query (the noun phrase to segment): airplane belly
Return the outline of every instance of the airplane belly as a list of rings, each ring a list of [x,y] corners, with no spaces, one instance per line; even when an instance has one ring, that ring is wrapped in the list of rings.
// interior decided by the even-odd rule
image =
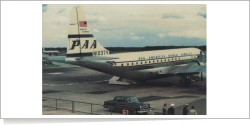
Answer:
[[[142,81],[154,79],[161,78],[161,76],[157,73],[149,72],[151,73],[147,72],[138,72],[134,71],[136,72],[125,72],[123,76],[123,78],[125,78],[135,80]]]

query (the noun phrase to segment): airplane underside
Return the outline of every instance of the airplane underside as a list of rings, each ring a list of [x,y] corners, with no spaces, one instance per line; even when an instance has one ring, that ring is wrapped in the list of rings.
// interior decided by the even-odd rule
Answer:
[[[84,61],[79,61],[71,64],[75,64],[98,71],[112,75],[114,76],[110,79],[108,84],[123,85],[130,85],[137,84],[142,85],[146,83],[146,81],[150,80],[154,80],[163,78],[172,79],[170,78],[174,76],[178,76],[180,77],[179,84],[183,86],[190,86],[191,83],[195,81],[202,81],[203,77],[201,72],[190,72],[182,73],[179,71],[183,71],[184,68],[187,72],[191,66],[191,68],[198,65],[196,62],[189,62],[188,64],[184,65],[167,66],[168,63],[165,63],[165,65],[166,66],[160,65],[164,67],[155,67],[158,65],[149,65],[146,67],[115,67],[108,63],[103,63],[103,61],[90,61],[86,60]],[[143,68],[141,69],[137,70],[139,69],[137,68]]]
[[[192,82],[199,81],[206,81],[204,80],[206,76],[205,77],[201,74],[205,74],[201,72],[200,73],[194,74],[177,75],[175,76],[180,76],[180,80],[178,82],[181,86],[185,86],[186,87],[190,86]],[[109,81],[108,85],[109,84],[114,85],[133,85],[138,84],[136,85],[141,85],[145,84],[147,80],[132,80],[116,76],[113,76]],[[167,77],[170,78],[174,76],[175,75],[172,75],[170,76]]]

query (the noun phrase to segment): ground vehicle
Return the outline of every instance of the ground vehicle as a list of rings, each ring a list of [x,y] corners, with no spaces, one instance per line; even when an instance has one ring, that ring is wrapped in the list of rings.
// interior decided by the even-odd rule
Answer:
[[[113,100],[105,101],[104,102],[103,108],[104,106],[104,108],[108,108],[110,112],[111,111],[116,111],[129,110],[129,114],[147,114],[151,109],[151,105],[147,103],[139,102],[137,98],[133,96],[115,96]]]

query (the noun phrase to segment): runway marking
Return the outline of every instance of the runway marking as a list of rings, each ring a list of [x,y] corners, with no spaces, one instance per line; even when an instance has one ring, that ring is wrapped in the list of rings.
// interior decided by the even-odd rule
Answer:
[[[102,81],[93,81],[97,83],[98,82],[104,82]]]
[[[95,83],[103,82],[110,81],[108,80],[103,80],[99,81],[92,81]]]
[[[58,85],[53,84],[51,85],[47,85],[50,86],[60,86]]]
[[[54,73],[46,73],[49,74],[64,74],[61,72],[56,72]]]
[[[66,85],[70,86],[73,85],[77,85],[79,83],[71,83],[67,84],[63,84],[61,85]]]

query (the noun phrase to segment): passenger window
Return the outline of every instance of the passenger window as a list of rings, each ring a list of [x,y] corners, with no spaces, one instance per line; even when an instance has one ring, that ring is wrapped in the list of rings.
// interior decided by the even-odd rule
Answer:
[[[133,66],[133,63],[132,64]]]
[[[125,102],[125,99],[123,98],[119,98],[118,97],[117,102]]]
[[[128,99],[127,97],[127,102],[131,102],[129,97]]]
[[[127,66],[129,66],[129,63],[127,63]]]
[[[123,64],[120,65],[123,66]]]
[[[117,103],[118,102],[121,101],[121,98],[116,98]]]

